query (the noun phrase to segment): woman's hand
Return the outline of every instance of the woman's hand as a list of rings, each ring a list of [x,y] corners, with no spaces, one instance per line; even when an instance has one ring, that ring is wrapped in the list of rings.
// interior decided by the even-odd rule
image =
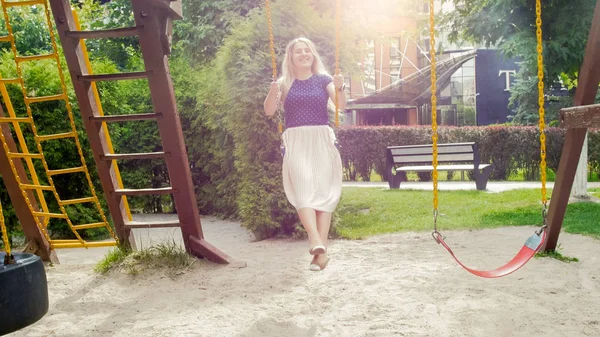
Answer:
[[[270,94],[275,94],[279,93],[280,89],[280,83],[279,85],[278,81],[272,81],[270,85]]]
[[[341,91],[343,90],[344,82],[344,76],[340,74],[338,75],[334,75],[333,78],[333,83],[336,90]]]
[[[280,85],[277,81],[273,81],[270,85],[270,89],[268,94],[264,102],[264,110],[266,114],[266,115],[270,116],[274,115],[277,110],[277,105],[279,97],[280,91]]]

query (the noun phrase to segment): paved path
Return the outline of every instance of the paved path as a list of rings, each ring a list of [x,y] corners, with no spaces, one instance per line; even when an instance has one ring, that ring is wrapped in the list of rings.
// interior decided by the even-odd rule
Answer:
[[[490,192],[499,192],[516,189],[531,188],[541,188],[541,182],[523,182],[489,181],[487,185],[487,190]],[[476,190],[475,182],[471,181],[452,181],[454,182],[441,181],[438,186],[439,190]],[[432,182],[402,182],[400,189],[432,190],[433,186]],[[389,188],[388,183],[386,182],[344,182],[343,187],[374,187]],[[588,182],[588,188],[600,188],[600,182]],[[549,188],[554,188],[554,182],[548,182],[546,186]]]

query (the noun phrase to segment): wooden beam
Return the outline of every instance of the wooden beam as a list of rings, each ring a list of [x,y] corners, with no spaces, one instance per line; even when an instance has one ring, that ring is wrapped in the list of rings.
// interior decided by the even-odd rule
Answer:
[[[155,112],[162,112],[164,118],[157,120],[159,132],[162,139],[163,151],[172,154],[164,158],[168,170],[170,183],[173,189],[173,198],[181,225],[181,231],[187,250],[196,256],[200,255],[218,263],[228,263],[230,258],[213,246],[208,244],[204,239],[196,196],[193,188],[194,184],[191,178],[190,167],[177,106],[169,68],[167,53],[159,42],[162,34],[160,30],[162,19],[158,9],[146,0],[131,0],[134,9],[136,25],[146,27],[139,35],[139,43],[142,53],[146,70],[154,74],[147,79]]]
[[[565,108],[561,109],[560,116],[560,126],[564,128],[570,129],[575,128],[600,128],[600,104],[596,104],[594,105],[588,105],[576,107]]]
[[[147,1],[157,8],[162,10],[166,10],[169,16],[173,19],[178,20],[183,19],[183,15],[182,4],[181,0],[149,0]]]
[[[359,110],[366,109],[370,110],[375,109],[405,109],[416,108],[416,106],[412,105],[399,104],[393,103],[385,103],[379,104],[375,103],[369,104],[370,103],[354,104],[350,102],[346,105],[345,111],[346,110]]]
[[[22,192],[19,187],[19,183],[12,171],[9,158],[3,147],[0,144],[0,173],[9,195],[14,209],[23,230],[24,235],[29,243],[27,247],[37,247],[36,251],[27,251],[27,252],[36,254],[43,260],[59,264],[58,258],[54,250],[51,250],[50,245],[41,232]],[[2,122],[0,129],[4,136],[10,152],[18,152],[17,147],[8,124]],[[20,159],[15,159],[14,164],[22,184],[30,184],[25,170]],[[40,211],[33,191],[26,191],[27,197],[31,203],[34,211]],[[0,104],[0,117],[6,117],[2,107]]]
[[[547,217],[548,228],[546,241],[541,249],[545,251],[555,251],[562,225],[582,148],[587,131],[585,128],[571,128],[567,130],[556,180],[553,191]],[[600,0],[598,0],[596,6],[589,35],[583,62],[579,72],[578,85],[574,100],[574,106],[580,106],[593,104],[600,82]]]

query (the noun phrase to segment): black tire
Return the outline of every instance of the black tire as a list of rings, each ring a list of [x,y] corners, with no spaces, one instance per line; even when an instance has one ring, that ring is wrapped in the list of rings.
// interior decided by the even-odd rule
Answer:
[[[39,257],[35,255],[27,253],[13,253],[17,264],[4,265],[5,253],[0,253],[0,335],[6,334],[16,331],[34,323],[43,317],[47,312],[49,307],[47,281],[44,265]]]

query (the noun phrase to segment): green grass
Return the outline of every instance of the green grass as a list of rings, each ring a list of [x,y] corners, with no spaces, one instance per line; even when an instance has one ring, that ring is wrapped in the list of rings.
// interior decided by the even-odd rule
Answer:
[[[524,176],[524,172],[521,168],[508,177],[507,181],[527,181]],[[452,177],[451,181],[459,181],[463,180],[469,181],[468,172],[464,172],[464,180],[463,178],[460,171],[455,171]],[[381,182],[383,181],[382,177],[373,170],[372,169],[370,176],[370,182]],[[600,181],[600,178],[597,173],[593,172],[588,175],[588,182],[596,182]],[[547,181],[551,182],[555,181],[556,175],[554,171],[547,169]],[[410,181],[419,181],[417,174],[413,172],[407,172],[407,179]],[[439,173],[439,181],[449,181],[447,178],[447,173],[448,172],[444,171]],[[361,179],[357,177],[357,181],[362,181]]]
[[[120,263],[129,255],[130,255],[131,251],[124,247],[119,246],[110,250],[107,254],[101,261],[97,263],[96,267],[93,270],[98,273],[104,274],[111,270],[115,266]]]
[[[554,251],[546,252],[537,252],[535,256],[538,257],[548,257],[556,259],[560,261],[568,263],[573,262],[579,262],[579,259],[574,257],[569,257],[561,254],[560,251],[561,248],[559,243]]]
[[[595,197],[600,198],[600,188],[591,188],[593,189],[589,189],[587,190],[592,193],[590,194]]]
[[[431,191],[404,190],[393,190],[373,188],[344,187],[338,210],[339,221],[335,232],[342,238],[359,239],[374,235],[394,232],[429,231],[433,229],[433,210],[432,201],[433,195]],[[525,189],[496,193],[490,193],[482,191],[440,191],[438,225],[438,230],[479,229],[509,226],[541,225],[541,212],[540,193],[538,189]],[[600,238],[600,227],[596,218],[600,211],[600,204],[588,202],[580,202],[568,206],[563,226],[564,230],[571,233],[590,235]],[[550,189],[547,196],[551,195]]]
[[[188,254],[185,250],[172,240],[171,240],[137,251],[132,251],[122,247],[115,248],[108,253],[105,258],[98,263],[94,270],[98,273],[105,274],[111,270],[116,269],[124,270],[128,274],[134,276],[139,274],[147,270],[153,270],[165,268],[174,273],[180,273],[197,260]]]

